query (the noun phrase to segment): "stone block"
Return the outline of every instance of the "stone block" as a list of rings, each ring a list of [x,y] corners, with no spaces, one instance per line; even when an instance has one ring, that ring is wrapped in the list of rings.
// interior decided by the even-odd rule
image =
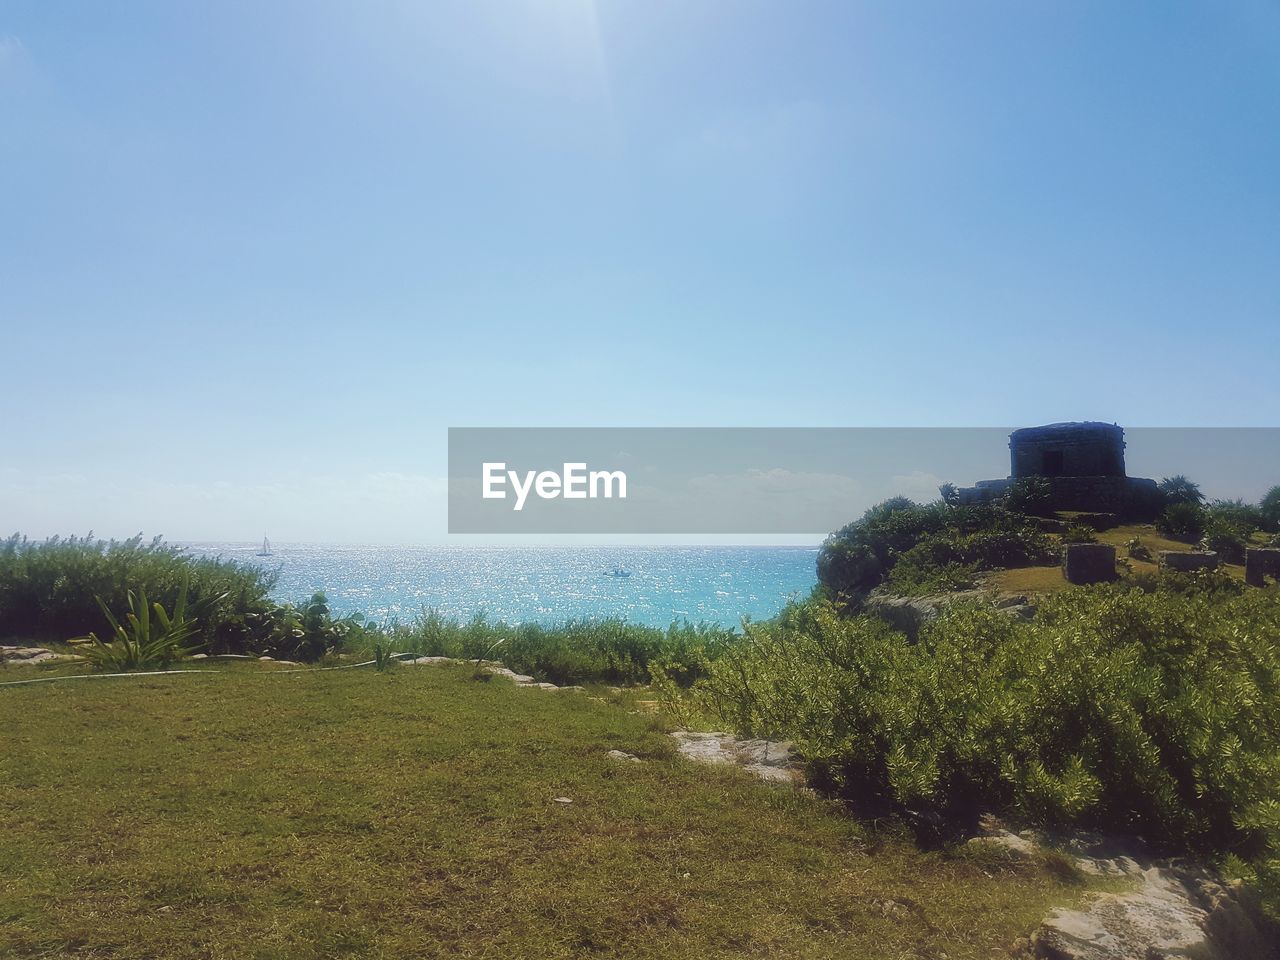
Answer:
[[[1064,549],[1062,567],[1064,577],[1068,582],[1081,585],[1112,581],[1117,578],[1116,565],[1116,549],[1113,545],[1097,543],[1067,544]]]
[[[1280,548],[1250,548],[1246,549],[1245,578],[1247,583],[1254,586],[1264,586],[1267,575],[1280,582]]]
[[[1202,570],[1216,570],[1219,563],[1218,553],[1211,551],[1200,551],[1190,552],[1165,550],[1158,552],[1159,565],[1162,569],[1180,572],[1196,572]]]

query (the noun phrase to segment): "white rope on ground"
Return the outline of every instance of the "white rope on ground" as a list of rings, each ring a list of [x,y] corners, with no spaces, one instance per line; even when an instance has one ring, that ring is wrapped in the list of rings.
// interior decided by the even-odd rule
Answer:
[[[189,674],[211,676],[230,673],[228,671],[191,669],[141,672],[128,672],[108,674],[81,674],[0,682],[0,687],[75,680],[102,679],[128,677],[140,678],[145,677]],[[270,670],[258,676],[304,673],[314,673],[358,668],[375,665],[378,660],[370,660],[365,662],[326,667],[307,667],[285,670]],[[413,653],[391,653],[390,658],[399,660],[404,657],[418,657]],[[217,655],[222,657],[239,659],[242,655]]]

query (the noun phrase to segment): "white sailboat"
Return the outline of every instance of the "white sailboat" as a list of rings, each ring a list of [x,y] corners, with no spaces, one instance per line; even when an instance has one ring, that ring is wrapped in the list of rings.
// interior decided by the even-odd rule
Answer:
[[[273,555],[269,538],[264,533],[264,538],[261,550],[257,554],[257,556],[264,557],[268,557]]]

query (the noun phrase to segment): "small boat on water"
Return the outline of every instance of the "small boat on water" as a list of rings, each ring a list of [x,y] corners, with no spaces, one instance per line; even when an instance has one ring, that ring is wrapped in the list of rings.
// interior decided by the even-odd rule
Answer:
[[[631,577],[631,572],[620,567],[615,567],[610,571],[606,571],[605,575],[621,579]]]
[[[269,538],[268,539],[264,533],[264,538],[262,547],[256,555],[262,557],[269,557],[273,555]]]

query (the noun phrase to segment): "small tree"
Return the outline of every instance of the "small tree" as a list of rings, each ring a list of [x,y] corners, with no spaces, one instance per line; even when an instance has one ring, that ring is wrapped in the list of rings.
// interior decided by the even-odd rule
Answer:
[[[1264,496],[1261,501],[1259,507],[1265,529],[1270,532],[1280,532],[1280,485],[1272,487]]]
[[[1203,505],[1206,499],[1199,486],[1184,475],[1176,475],[1161,480],[1158,486],[1168,505],[1191,503],[1197,506]]]

